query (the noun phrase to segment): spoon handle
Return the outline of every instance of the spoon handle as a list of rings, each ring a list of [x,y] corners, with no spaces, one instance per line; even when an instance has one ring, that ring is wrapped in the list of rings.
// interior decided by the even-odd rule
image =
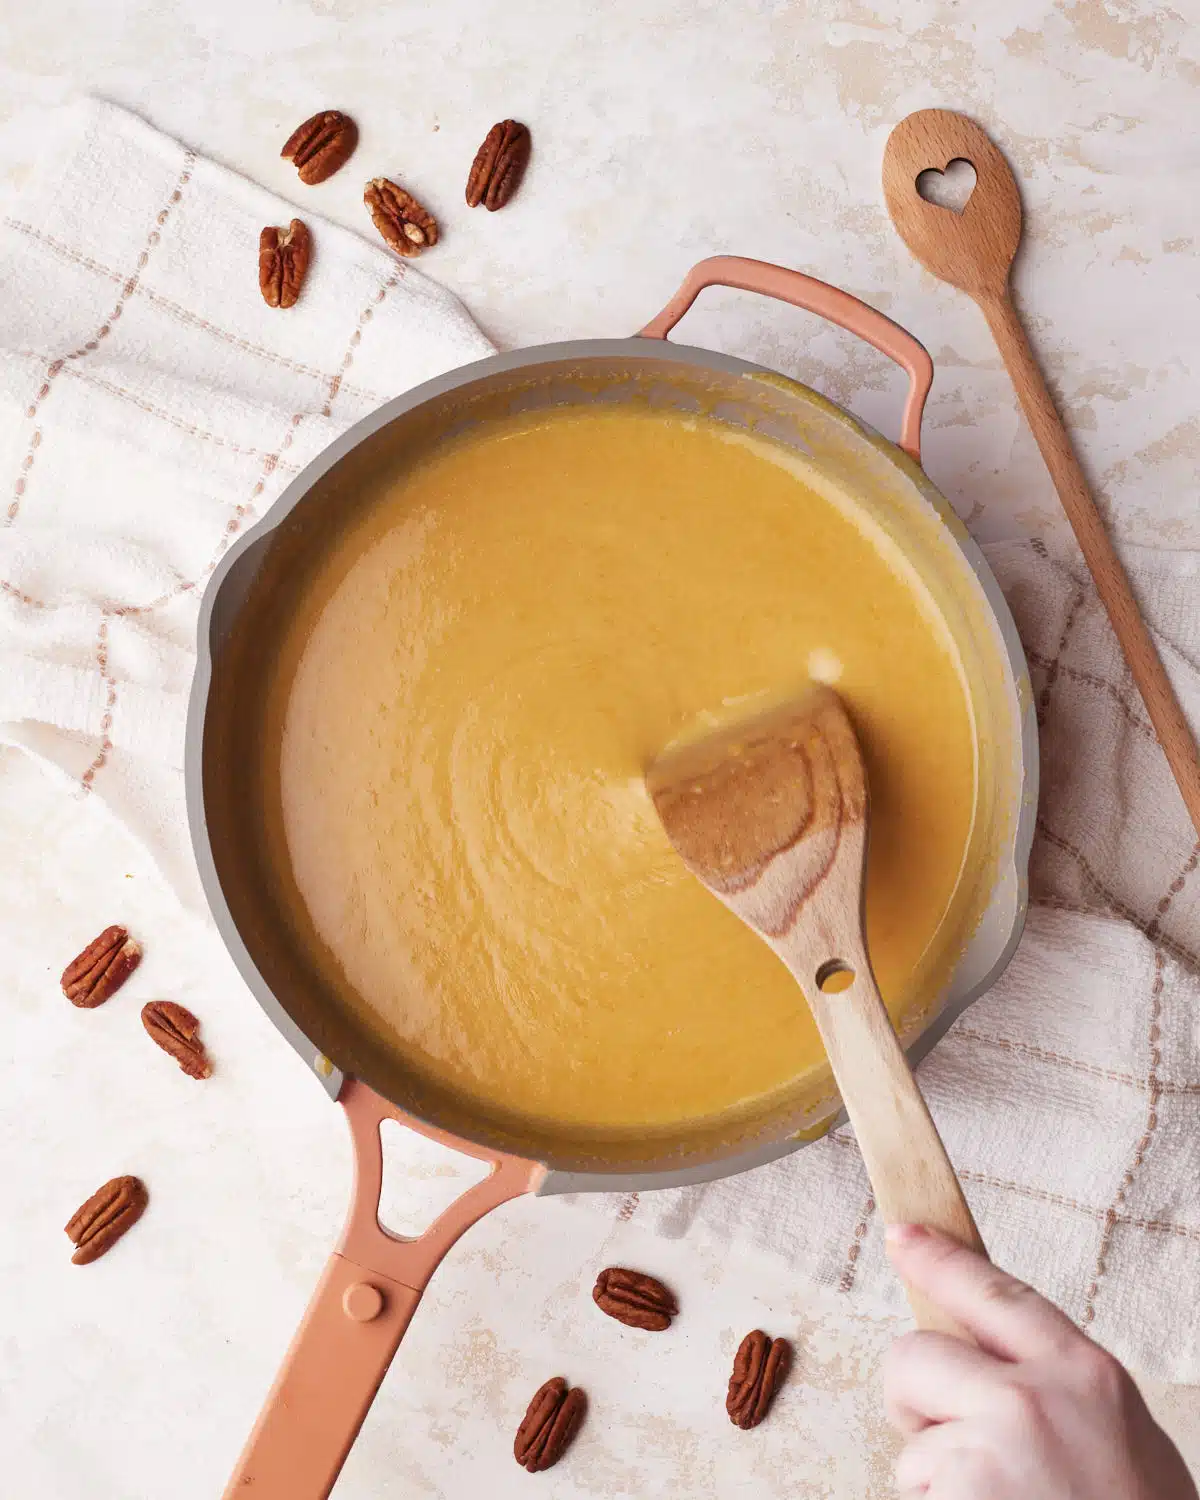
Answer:
[[[1003,296],[977,298],[1004,360],[1021,404],[1115,632],[1196,831],[1200,835],[1200,758],[1193,732],[1183,712],[1138,605],[1127,574],[1102,519],[1069,436],[1054,403],[1011,298],[1006,292]]]
[[[852,984],[840,993],[826,993],[813,986],[810,945],[801,941],[794,966],[784,944],[778,950],[805,990],[870,1179],[877,1207],[884,1224],[915,1223],[938,1230],[983,1255],[986,1250],[940,1136],[906,1058],[863,954]],[[966,1332],[913,1289],[905,1287],[918,1328],[949,1333],[972,1342]]]

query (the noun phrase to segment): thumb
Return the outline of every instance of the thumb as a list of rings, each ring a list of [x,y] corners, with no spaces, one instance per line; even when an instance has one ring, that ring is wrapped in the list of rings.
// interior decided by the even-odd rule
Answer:
[[[984,1349],[1008,1359],[1021,1360],[1057,1352],[1081,1335],[1069,1319],[1033,1289],[997,1267],[984,1256],[931,1229],[910,1223],[888,1226],[885,1237],[889,1256],[900,1277],[966,1329]]]

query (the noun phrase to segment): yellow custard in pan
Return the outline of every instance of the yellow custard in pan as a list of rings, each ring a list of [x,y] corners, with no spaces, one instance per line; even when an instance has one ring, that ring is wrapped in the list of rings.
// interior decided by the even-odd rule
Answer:
[[[531,1123],[633,1131],[754,1111],[810,1078],[824,1057],[803,997],[776,957],[689,875],[670,848],[643,785],[643,769],[672,739],[795,692],[813,676],[835,683],[851,711],[866,754],[873,803],[866,923],[881,989],[896,1019],[925,1008],[946,984],[972,919],[959,892],[976,803],[976,735],[960,661],[920,582],[891,542],[787,448],[699,417],[579,406],[491,422],[380,478],[314,573],[285,636],[266,703],[266,780],[312,947],[344,1002],[391,1036],[417,1073],[482,1109]]]

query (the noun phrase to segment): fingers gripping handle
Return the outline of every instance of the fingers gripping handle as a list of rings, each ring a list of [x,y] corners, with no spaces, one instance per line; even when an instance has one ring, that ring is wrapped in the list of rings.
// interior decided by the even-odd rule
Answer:
[[[227,1500],[326,1500],[434,1270],[463,1232],[494,1207],[536,1187],[544,1171],[538,1164],[465,1144],[405,1116],[357,1080],[348,1079],[340,1096],[354,1144],[355,1180],[351,1206],[341,1242],[327,1264],[225,1493]],[[419,1237],[407,1240],[385,1231],[377,1222],[383,1166],[379,1126],[390,1117],[433,1139],[493,1164],[489,1176],[469,1189]]]
[[[877,310],[848,293],[798,271],[743,257],[714,256],[695,265],[665,309],[640,332],[643,337],[664,339],[692,305],[700,291],[715,284],[764,294],[813,312],[859,336],[900,365],[909,376],[909,388],[902,416],[899,446],[919,464],[922,413],[933,379],[933,363],[927,351],[912,335]]]

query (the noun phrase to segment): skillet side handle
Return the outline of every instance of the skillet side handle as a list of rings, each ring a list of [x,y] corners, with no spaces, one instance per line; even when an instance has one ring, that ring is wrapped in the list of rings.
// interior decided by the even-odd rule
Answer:
[[[904,369],[910,381],[902,416],[899,446],[919,465],[922,414],[933,379],[933,361],[924,347],[916,338],[886,316],[850,294],[806,274],[791,269],[743,257],[717,256],[700,261],[688,274],[681,287],[661,313],[641,330],[640,337],[664,339],[692,305],[700,291],[710,286],[721,285],[767,295],[820,315],[868,342]]]
[[[540,1164],[474,1147],[409,1118],[356,1079],[347,1079],[340,1096],[354,1144],[355,1180],[350,1210],[341,1242],[330,1258],[224,1494],[226,1500],[323,1500],[329,1495],[431,1275],[447,1251],[468,1228],[495,1207],[538,1186],[545,1171]],[[383,1230],[378,1221],[382,1171],[381,1120],[389,1117],[424,1135],[493,1165],[489,1176],[469,1189],[417,1239],[403,1239]]]

